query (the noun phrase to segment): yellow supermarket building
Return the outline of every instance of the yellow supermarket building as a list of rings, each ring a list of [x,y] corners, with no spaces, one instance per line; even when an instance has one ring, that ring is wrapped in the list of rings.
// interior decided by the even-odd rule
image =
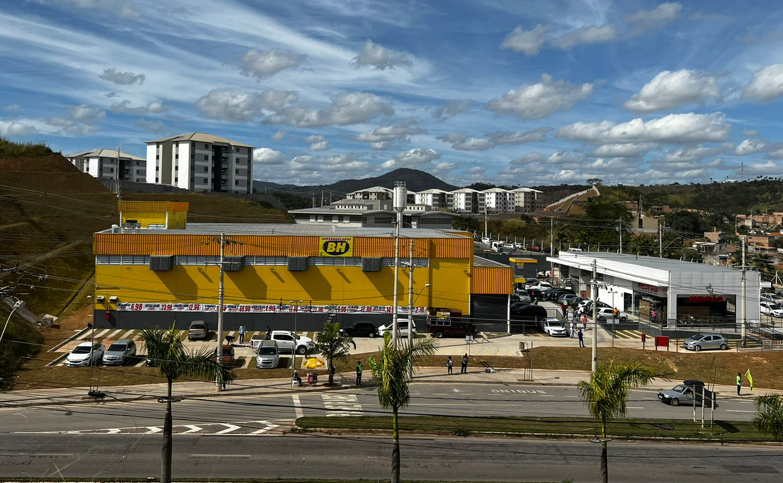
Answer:
[[[94,315],[97,327],[124,329],[172,325],[184,330],[192,320],[205,320],[216,328],[219,294],[221,238],[224,242],[224,329],[235,330],[242,324],[250,331],[293,327],[295,317],[298,330],[320,330],[327,317],[346,323],[365,319],[379,325],[390,321],[393,301],[395,239],[393,229],[288,224],[187,223],[187,203],[151,202],[121,202],[122,224],[94,234],[95,276]],[[451,230],[401,229],[400,260],[409,264],[411,243],[413,247],[413,315],[423,317],[428,308],[447,308],[471,317],[481,330],[491,330],[493,324],[505,331],[506,319],[481,318],[482,311],[504,312],[508,296],[513,290],[512,267],[474,256],[474,242],[469,233]],[[399,314],[408,316],[410,268],[399,267],[398,293]]]

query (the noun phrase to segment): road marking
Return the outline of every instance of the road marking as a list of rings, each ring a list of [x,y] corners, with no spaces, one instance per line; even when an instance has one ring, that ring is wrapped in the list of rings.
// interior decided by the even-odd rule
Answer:
[[[525,394],[536,394],[543,395],[547,393],[542,390],[524,389],[492,389],[490,393],[497,394],[504,393]]]
[[[151,426],[153,427],[147,427],[148,431],[143,434],[150,434],[161,433],[163,428]]]
[[[545,397],[555,397],[555,395],[551,394],[537,394],[538,396]]]
[[[304,416],[299,395],[292,395],[292,398],[295,411],[295,415],[297,419],[302,417]]]
[[[121,339],[127,339],[131,337],[131,336],[135,331],[135,329],[131,329],[124,333],[120,338]]]
[[[205,454],[192,454],[188,457],[192,459],[198,458],[203,459],[231,459],[235,460],[242,459],[249,459],[252,457],[249,455],[227,455]]]
[[[726,412],[734,412],[749,413],[753,413],[756,411],[750,410],[726,410]]]
[[[627,409],[644,409],[644,407],[632,407],[628,406]]]
[[[219,423],[226,427],[226,429],[217,432],[216,435],[220,435],[229,433],[236,430],[240,428],[240,426],[235,425],[227,423]]]
[[[258,422],[266,425],[266,427],[265,428],[259,429],[248,434],[254,435],[259,434],[263,434],[270,430],[271,430],[276,428],[280,426],[270,423],[266,421],[258,421]]]
[[[337,411],[326,413],[327,417],[339,416],[360,416],[362,411],[362,406],[358,402],[358,397],[354,394],[347,394],[343,395],[337,394],[322,394],[324,408]]]
[[[189,430],[182,433],[180,434],[187,434],[195,432],[201,431],[203,428],[193,425],[185,425],[185,427],[190,428]]]
[[[579,396],[571,395],[565,395],[566,398],[579,398]]]

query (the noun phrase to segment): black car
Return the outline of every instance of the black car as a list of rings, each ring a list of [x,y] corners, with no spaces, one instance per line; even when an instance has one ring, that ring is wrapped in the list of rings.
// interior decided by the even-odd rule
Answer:
[[[573,294],[574,292],[572,290],[563,288],[554,288],[547,290],[544,294],[545,300],[556,301],[558,297],[559,297],[563,294],[569,293]]]
[[[543,294],[542,290],[535,288],[528,288],[527,291],[532,300],[542,300],[543,298]]]
[[[547,311],[544,307],[538,305],[529,304],[525,305],[512,305],[511,310],[511,316],[516,320],[525,320],[536,321],[544,319],[548,316]]]
[[[345,334],[352,337],[366,337],[373,338],[380,335],[377,328],[372,323],[368,322],[357,322],[352,325],[341,328],[340,330]]]

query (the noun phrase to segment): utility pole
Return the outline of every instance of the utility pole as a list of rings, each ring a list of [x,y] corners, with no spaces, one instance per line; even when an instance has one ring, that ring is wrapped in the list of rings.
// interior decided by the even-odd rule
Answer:
[[[405,187],[405,182],[395,182],[393,201],[393,206],[396,212],[395,241],[394,275],[393,300],[392,327],[392,339],[395,349],[399,349],[398,303],[398,288],[400,259],[399,254],[400,230],[402,222],[402,214],[406,205],[407,191]],[[409,320],[408,337],[412,337],[412,328]]]
[[[485,204],[484,217],[484,238],[488,238],[488,217],[486,205]]]
[[[742,249],[742,267],[741,296],[742,300],[741,309],[741,343],[744,348],[746,345],[746,331],[747,327],[746,312],[747,299],[746,286],[746,241],[744,236],[741,237]]]
[[[622,254],[623,252],[622,233],[622,220],[620,219],[618,220],[619,238],[620,244],[619,253]]]
[[[220,239],[219,282],[219,299],[217,337],[217,343],[216,360],[218,365],[222,365],[222,349],[223,333],[224,289],[224,269],[225,247],[226,243],[225,234],[221,232]],[[222,391],[222,382],[218,379],[216,382],[217,390]]]
[[[316,201],[315,194],[313,191],[312,196],[312,207],[315,208],[316,206]]]
[[[409,237],[408,239],[409,245],[409,291],[408,295],[409,299],[408,304],[408,313],[409,317],[408,328],[408,349],[412,351],[413,345],[412,327],[414,326],[413,320],[413,290],[414,258],[414,239]],[[409,377],[412,378],[413,374],[413,368],[412,363],[408,366]]]
[[[663,240],[664,226],[663,224],[659,224],[659,258],[663,258]]]
[[[554,219],[553,216],[550,220],[550,257],[554,257]],[[554,277],[554,261],[550,265],[550,276]]]
[[[598,288],[597,273],[597,259],[594,258],[591,284],[593,313],[593,326],[592,349],[592,361],[591,370],[593,374],[597,371],[597,352],[598,348],[597,343],[597,331],[598,327],[597,318],[597,292]]]
[[[116,180],[117,187],[116,185],[116,192],[118,203],[118,207],[121,200],[120,176],[120,165],[121,149],[118,145],[117,153]],[[119,210],[119,225],[121,231],[122,223],[122,212],[123,211]]]

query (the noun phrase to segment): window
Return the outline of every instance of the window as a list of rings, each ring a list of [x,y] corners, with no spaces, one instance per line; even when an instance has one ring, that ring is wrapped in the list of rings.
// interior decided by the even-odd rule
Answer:
[[[179,154],[175,154],[175,159],[179,159]]]
[[[316,220],[316,216],[312,214],[311,214],[309,218],[310,222],[315,222]]]
[[[114,168],[109,168],[108,171],[109,173],[113,173],[114,172]]]
[[[203,170],[204,172],[208,172],[208,167],[204,167]]]
[[[178,182],[178,177],[175,177],[174,181],[177,182]]]
[[[235,186],[238,186],[239,184],[239,180],[235,180]]]
[[[209,156],[205,154],[204,156],[204,160],[208,160],[209,158]]]
[[[345,223],[349,223],[350,221],[350,216],[343,216],[343,222]]]
[[[204,184],[208,184],[208,179],[206,178],[204,178],[203,181]]]
[[[159,160],[160,158],[160,156],[158,155],[156,155],[156,160]]]
[[[207,149],[209,149],[209,144],[204,144],[204,148]]]
[[[322,215],[318,215],[317,218],[317,222],[322,223],[324,220],[324,216]]]
[[[335,215],[333,216],[332,217],[332,222],[334,223],[338,223],[339,221],[339,215]]]
[[[237,175],[241,174],[239,172],[239,169],[235,169],[235,174]]]
[[[176,167],[175,165],[175,170],[178,170],[179,169],[178,164]]]
[[[158,166],[156,166],[156,171],[160,171],[160,167]]]

